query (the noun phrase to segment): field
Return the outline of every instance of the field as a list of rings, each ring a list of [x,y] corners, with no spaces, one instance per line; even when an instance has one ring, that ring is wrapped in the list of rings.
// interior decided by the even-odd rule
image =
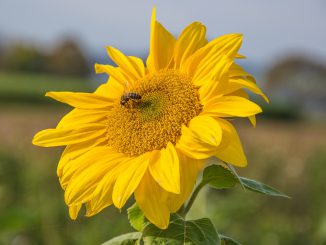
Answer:
[[[91,91],[94,86],[89,79],[73,77],[63,77],[55,75],[39,74],[30,74],[20,73],[2,72],[0,70],[0,103],[13,103],[17,104],[26,103],[34,103],[38,104],[50,101],[43,97],[46,91]]]
[[[56,123],[70,108],[65,106],[55,106],[42,98],[46,90],[61,90],[86,91],[93,90],[93,86],[89,83],[70,78],[62,82],[53,77],[29,75],[16,75],[0,73],[0,93],[1,97],[0,132],[0,244],[100,244],[111,237],[130,230],[124,209],[120,212],[114,208],[110,208],[92,218],[81,217],[76,221],[70,221],[63,199],[63,194],[56,177],[56,165],[62,149],[49,149],[36,147],[31,144],[32,136],[41,129],[55,127]],[[258,194],[245,192],[240,187],[230,191],[217,191],[206,188],[196,203],[189,217],[211,216],[220,233],[232,236],[245,244],[326,244],[326,198],[325,194],[326,150],[326,129],[323,122],[306,120],[296,121],[278,121],[259,118],[257,128],[253,129],[245,119],[236,123],[249,161],[248,168],[238,170],[241,175],[259,180],[276,187],[292,197],[288,200],[262,196]]]

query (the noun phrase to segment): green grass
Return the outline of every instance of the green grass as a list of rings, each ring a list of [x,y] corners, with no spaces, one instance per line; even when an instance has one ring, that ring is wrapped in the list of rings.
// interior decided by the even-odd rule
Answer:
[[[91,82],[91,79],[82,78],[74,77],[64,77],[52,75],[44,74],[14,73],[4,72],[0,72],[0,103],[11,104],[11,103],[18,104],[24,103],[33,104],[40,104],[49,103],[49,99],[44,97],[44,94],[48,91],[73,91],[88,92],[93,91],[96,84]]]

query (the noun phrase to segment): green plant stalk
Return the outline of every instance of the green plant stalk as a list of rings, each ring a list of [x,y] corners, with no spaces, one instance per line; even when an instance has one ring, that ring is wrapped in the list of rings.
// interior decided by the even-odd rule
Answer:
[[[188,202],[183,209],[179,210],[182,211],[180,215],[182,215],[182,217],[185,217],[191,208],[198,195],[201,190],[207,183],[208,182],[201,182],[195,189],[190,198]]]

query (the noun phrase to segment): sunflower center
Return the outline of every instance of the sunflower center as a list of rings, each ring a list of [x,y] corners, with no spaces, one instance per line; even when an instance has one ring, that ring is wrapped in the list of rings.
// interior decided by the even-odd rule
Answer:
[[[153,76],[144,78],[136,83],[138,85],[128,90],[141,96],[140,100],[130,98],[125,104],[121,105],[119,100],[108,116],[108,144],[120,152],[130,155],[137,155],[154,150],[159,150],[165,147],[168,142],[175,144],[181,133],[182,124],[187,125],[192,118],[199,114],[201,110],[197,89],[192,83],[190,78],[174,70],[164,70]]]

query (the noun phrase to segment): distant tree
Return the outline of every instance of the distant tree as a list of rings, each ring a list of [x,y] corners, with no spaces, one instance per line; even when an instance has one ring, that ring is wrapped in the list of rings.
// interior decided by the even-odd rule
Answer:
[[[289,56],[275,64],[268,72],[267,74],[269,89],[274,90],[288,90],[289,93],[295,93],[302,98],[304,96],[325,96],[326,86],[326,67],[323,63],[316,61],[311,60],[303,56]]]
[[[300,109],[305,114],[309,116],[326,117],[325,107],[326,103],[326,67],[322,62],[318,62],[318,60],[312,60],[303,56],[289,56],[275,64],[267,73],[268,85],[268,89],[267,93],[273,98],[271,99],[282,101],[283,105],[293,105]]]
[[[89,75],[89,67],[87,62],[84,56],[76,42],[72,40],[66,40],[55,48],[53,52],[48,56],[47,65],[47,71],[51,73],[62,75],[85,76]]]
[[[2,65],[3,69],[8,70],[20,71],[27,72],[45,72],[45,58],[44,54],[34,47],[26,46],[19,44],[12,44],[3,54]]]

